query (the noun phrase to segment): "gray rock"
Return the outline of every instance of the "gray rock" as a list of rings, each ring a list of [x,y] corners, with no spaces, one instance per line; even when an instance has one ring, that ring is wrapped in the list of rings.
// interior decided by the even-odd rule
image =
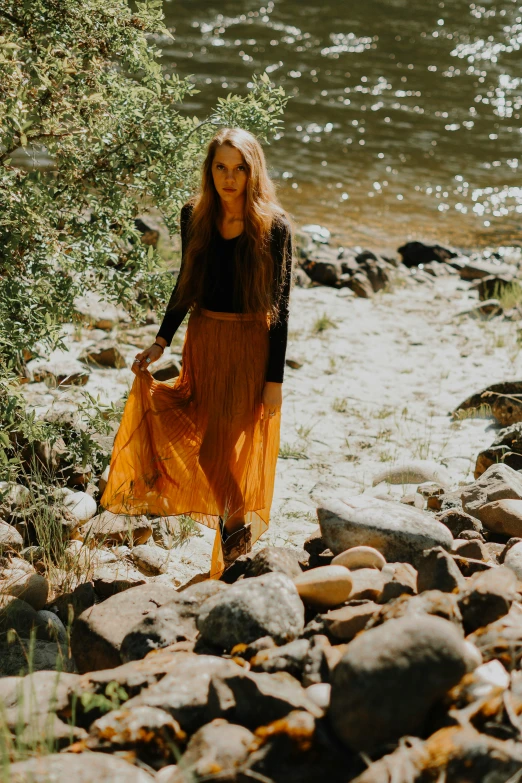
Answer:
[[[260,651],[250,661],[251,670],[261,672],[271,673],[284,671],[300,680],[311,645],[309,639],[297,639],[285,645]]]
[[[239,725],[232,724],[223,719],[217,718],[195,732],[190,739],[186,750],[172,775],[167,778],[163,783],[185,783],[189,780],[193,783],[213,777],[217,773],[221,776],[233,775],[240,765],[247,759],[250,747],[254,740],[254,735],[247,729]]]
[[[121,658],[125,662],[144,658],[150,651],[166,647],[179,641],[189,640],[195,640],[197,636],[196,615],[192,606],[188,606],[178,599],[176,599],[153,611],[146,615],[123,639],[120,651]]]
[[[503,565],[494,569],[474,575],[461,593],[458,604],[463,618],[463,622],[466,633],[473,632],[494,622],[508,613],[513,602],[518,599],[517,586],[518,580],[514,573],[508,568]]]
[[[68,637],[66,629],[64,625],[58,616],[58,615],[51,611],[45,609],[37,611],[38,618],[45,623],[49,638],[53,639],[61,645],[68,645]]]
[[[405,617],[397,620],[390,620],[382,626],[367,631],[350,642],[342,658],[333,671],[331,701],[328,713],[331,724],[339,738],[355,751],[372,752],[386,743],[395,741],[405,735],[417,735],[421,733],[430,708],[456,684],[467,671],[467,652],[463,638],[452,623],[437,617]]]
[[[434,520],[430,514],[402,504],[377,499],[367,495],[360,495],[343,500],[333,500],[324,506],[317,509],[322,535],[327,545],[335,555],[351,547],[361,545],[372,546],[383,554],[388,562],[415,562],[425,549],[440,546],[450,550],[453,539],[447,527]]]
[[[42,575],[34,573],[25,573],[16,571],[2,586],[5,593],[21,599],[30,605],[37,611],[41,609],[46,605],[49,589],[48,581]]]
[[[104,600],[116,594],[137,586],[145,584],[146,580],[141,572],[125,561],[121,561],[100,566],[94,570],[93,579],[94,588],[97,595]]]
[[[214,718],[221,717],[252,729],[283,717],[294,709],[306,709],[319,718],[323,713],[307,696],[305,691],[294,678],[284,673],[270,674],[250,672],[230,660],[203,654],[187,653],[176,653],[175,664],[159,681],[143,689],[137,696],[126,702],[126,708],[131,709],[139,705],[146,705],[163,709],[178,721],[183,730],[191,733]],[[152,655],[151,664],[157,657]]]
[[[511,570],[516,575],[518,579],[522,581],[522,541],[511,546],[504,556],[503,561],[505,566]]]
[[[190,734],[215,717],[223,717],[220,706],[209,708],[209,691],[211,682],[214,677],[221,678],[225,673],[243,675],[246,671],[232,661],[210,655],[187,653],[177,653],[174,658],[175,665],[171,667],[159,681],[151,684],[124,705],[129,709],[144,705],[161,709],[167,712]],[[136,663],[129,663],[126,667],[136,667]],[[156,656],[152,656],[153,665]]]
[[[39,671],[23,677],[10,676],[0,679],[0,700],[4,725],[10,730],[16,732],[22,744],[26,738],[34,743],[34,736],[56,738],[58,746],[70,743],[70,739],[83,739],[86,735],[85,731],[69,725],[70,705],[72,695],[79,687],[80,676],[72,673],[49,671]]]
[[[417,593],[417,587],[418,571],[409,563],[388,563],[383,568],[381,572],[385,580],[379,603],[385,603],[402,595],[413,595]]]
[[[136,755],[141,761],[154,768],[162,767],[166,761],[177,759],[182,751],[186,737],[179,725],[168,713],[160,709],[146,706],[137,706],[131,709],[125,707],[113,710],[93,722],[89,730],[89,737],[86,744],[89,750],[102,750],[120,754],[126,751]]]
[[[163,358],[155,365],[151,373],[154,379],[158,381],[166,381],[178,377],[180,373],[180,366],[178,362],[170,356]]]
[[[84,540],[89,539],[110,544],[130,542],[132,546],[145,543],[152,534],[152,526],[145,516],[116,515],[109,511],[105,511],[91,519],[80,529]]]
[[[446,468],[433,460],[410,460],[400,463],[394,464],[380,471],[373,477],[372,484],[375,486],[383,481],[395,484],[421,484],[427,482],[436,482],[442,486],[449,486],[451,483],[451,476]]]
[[[245,573],[245,578],[256,577],[267,573],[276,572],[284,574],[293,579],[301,574],[300,559],[304,553],[300,555],[298,551],[289,548],[277,547],[265,547],[254,555],[248,564]]]
[[[55,754],[31,759],[13,764],[10,768],[10,783],[69,783],[73,781],[77,783],[91,783],[95,781],[99,783],[154,783],[154,778],[144,771],[122,759],[105,753],[92,752],[88,754]]]
[[[45,641],[37,639],[31,644],[29,639],[16,639],[11,645],[0,649],[0,676],[5,677],[26,675],[33,672],[53,671],[75,672],[74,662],[68,655],[67,645],[51,641]]]
[[[136,566],[147,575],[156,575],[166,573],[169,560],[170,553],[159,546],[152,546],[149,544],[143,544],[132,548],[131,557]]]
[[[465,587],[465,580],[450,554],[449,554],[441,547],[435,547],[424,552],[417,562],[418,575],[417,590],[420,593],[426,590],[439,590],[443,592],[452,592],[456,589],[461,589]]]
[[[371,601],[365,601],[354,605],[349,605],[330,611],[321,617],[325,624],[325,628],[329,635],[337,641],[344,642],[349,642],[354,638],[359,631],[363,630],[368,622],[380,609],[379,605]]]
[[[10,629],[13,629],[21,638],[29,638],[34,630],[36,634],[36,638],[46,641],[52,641],[48,636],[46,621],[42,620],[35,609],[24,601],[9,595],[0,595],[0,640],[4,641]]]
[[[507,614],[484,628],[480,628],[466,638],[477,646],[483,657],[484,663],[496,659],[500,661],[508,671],[522,668],[522,607],[515,601]]]
[[[301,633],[304,627],[304,608],[295,586],[288,576],[278,573],[270,573],[258,577],[242,580],[229,587],[226,591],[208,599],[202,607],[197,622],[198,628],[204,641],[228,650],[241,642],[246,644],[264,636],[271,636],[277,643],[282,644],[291,641]]]
[[[465,531],[473,531],[480,535],[482,529],[482,525],[477,519],[463,511],[455,508],[450,508],[437,516],[438,521],[445,525],[450,531],[455,538],[461,537],[461,533]]]
[[[140,620],[153,610],[176,598],[178,592],[172,586],[154,583],[131,588],[115,595],[103,602],[85,610],[75,621],[71,639],[72,651],[79,671],[83,672],[115,667],[121,664],[120,648],[124,638]]]
[[[18,531],[12,526],[0,520],[0,554],[7,550],[21,551],[24,545],[24,540]]]
[[[522,764],[522,755],[519,744],[512,741],[503,741],[479,732],[469,724],[464,727],[454,726],[435,733],[423,743],[419,741],[413,745],[405,743],[388,755],[370,764],[367,770],[354,779],[351,783],[390,783],[394,781],[413,783],[422,783],[428,780],[442,780],[471,783],[507,783],[515,780]]]
[[[461,493],[461,497],[464,510],[480,520],[479,510],[488,503],[504,499],[522,499],[522,474],[503,463],[498,463],[491,466],[473,483],[464,488]]]
[[[438,590],[430,590],[416,596],[404,595],[386,605],[382,606],[379,613],[374,614],[367,624],[367,629],[381,625],[389,620],[404,617],[411,617],[429,615],[439,616],[455,624],[461,630],[462,617],[458,604],[458,595],[453,593],[445,593]]]
[[[53,388],[68,386],[83,386],[88,382],[90,374],[82,364],[75,359],[64,358],[46,362],[38,359],[29,362],[28,367],[32,373],[33,382],[44,382],[48,387]]]
[[[103,367],[108,367],[120,369],[126,366],[126,361],[116,342],[112,340],[104,340],[96,344],[85,349],[79,357],[80,360],[88,363]]]
[[[478,510],[478,514],[483,525],[489,530],[493,532],[512,537],[520,537],[522,534],[522,500],[506,499],[491,501]]]

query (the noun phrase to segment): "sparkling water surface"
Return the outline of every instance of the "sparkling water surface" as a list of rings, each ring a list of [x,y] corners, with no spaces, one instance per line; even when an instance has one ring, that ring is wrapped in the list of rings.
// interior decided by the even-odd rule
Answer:
[[[167,23],[176,40],[159,40],[166,66],[191,77],[201,91],[183,109],[202,117],[219,96],[231,92],[246,93],[253,74],[265,71],[291,96],[285,115],[284,132],[266,149],[271,172],[277,181],[281,201],[299,223],[324,223],[345,243],[392,249],[407,239],[447,242],[462,246],[519,242],[522,213],[522,183],[518,167],[522,154],[522,4],[511,0],[428,2],[420,0],[330,0],[320,3],[274,0],[263,5],[252,0],[174,0],[165,4]]]

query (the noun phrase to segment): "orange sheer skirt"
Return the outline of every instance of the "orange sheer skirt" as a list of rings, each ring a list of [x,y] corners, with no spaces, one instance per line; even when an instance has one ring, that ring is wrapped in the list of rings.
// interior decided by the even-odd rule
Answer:
[[[149,371],[140,371],[134,379],[114,444],[107,484],[100,504],[111,512],[134,515],[143,514],[160,516],[185,515],[218,531],[218,516],[243,517],[251,526],[253,543],[268,528],[280,436],[280,410],[273,417],[263,416],[262,396],[268,357],[268,318],[262,315],[213,312],[200,308],[190,314],[183,347],[181,373],[176,379],[166,382],[155,381]],[[224,569],[220,535],[216,533],[209,576],[219,579]]]

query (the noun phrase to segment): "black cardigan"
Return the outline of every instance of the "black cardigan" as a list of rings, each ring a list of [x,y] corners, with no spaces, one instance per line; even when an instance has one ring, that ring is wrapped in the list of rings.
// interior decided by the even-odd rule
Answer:
[[[212,259],[204,290],[203,305],[205,309],[221,312],[236,312],[233,301],[234,281],[234,254],[237,237],[225,240],[216,229]],[[288,330],[289,300],[291,280],[290,262],[281,290],[278,321],[269,327],[269,356],[265,379],[272,382],[283,383]],[[285,248],[291,261],[292,255],[292,238],[290,225],[286,217],[282,216],[273,223],[271,238],[271,251],[275,261],[274,268],[277,277],[274,282],[278,284],[281,278]],[[170,345],[173,337],[186,315],[189,308],[173,306],[177,290],[177,281],[170,298],[164,318],[156,337],[162,337]],[[192,204],[185,204],[182,209],[180,219],[182,256],[180,272],[183,267],[190,218],[192,213]]]

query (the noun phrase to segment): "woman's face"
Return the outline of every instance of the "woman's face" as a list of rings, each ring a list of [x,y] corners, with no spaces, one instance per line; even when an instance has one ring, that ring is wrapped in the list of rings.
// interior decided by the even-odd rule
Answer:
[[[242,198],[245,192],[248,178],[247,168],[242,155],[237,149],[232,147],[227,144],[223,144],[216,149],[212,165],[212,172],[214,184],[217,191],[222,200],[230,203]]]

